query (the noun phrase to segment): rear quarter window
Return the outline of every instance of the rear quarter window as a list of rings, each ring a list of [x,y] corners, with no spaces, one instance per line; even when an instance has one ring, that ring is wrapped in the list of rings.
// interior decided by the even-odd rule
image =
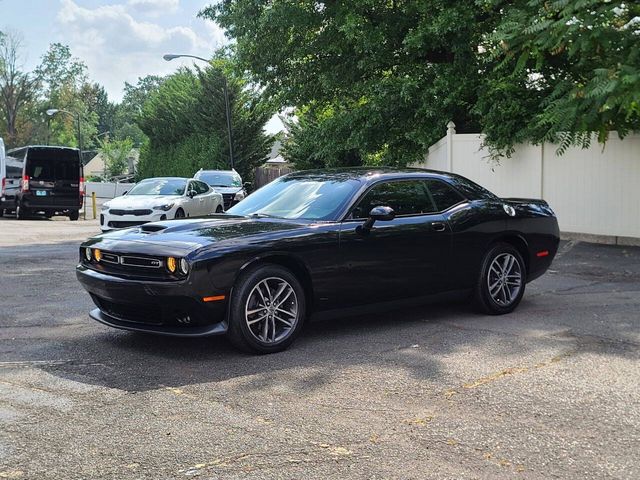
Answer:
[[[450,186],[444,182],[439,180],[427,180],[427,187],[435,204],[438,212],[444,211],[465,200],[465,198]]]

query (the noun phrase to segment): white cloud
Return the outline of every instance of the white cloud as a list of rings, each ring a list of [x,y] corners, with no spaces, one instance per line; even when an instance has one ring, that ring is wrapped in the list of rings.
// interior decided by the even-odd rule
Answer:
[[[112,97],[119,100],[125,80],[134,84],[139,77],[151,74],[164,75],[174,70],[178,66],[176,62],[168,63],[161,59],[164,53],[181,53],[205,56],[210,54],[224,42],[223,32],[217,25],[201,20],[194,22],[188,19],[189,26],[182,25],[166,26],[137,19],[135,10],[129,8],[131,3],[146,4],[178,4],[173,0],[130,0],[129,5],[106,5],[91,9],[79,6],[74,0],[61,0],[61,7],[57,16],[64,42],[69,44],[74,54],[87,63],[91,77],[105,86]]]
[[[174,12],[178,9],[180,1],[178,0],[129,0],[128,4],[133,10],[150,15],[156,15],[170,13]]]

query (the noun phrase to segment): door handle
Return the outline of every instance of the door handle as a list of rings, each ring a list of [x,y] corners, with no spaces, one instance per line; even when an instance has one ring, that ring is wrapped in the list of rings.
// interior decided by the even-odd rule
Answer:
[[[445,231],[446,227],[446,225],[442,222],[432,222],[431,225],[434,231],[438,232],[442,232]]]

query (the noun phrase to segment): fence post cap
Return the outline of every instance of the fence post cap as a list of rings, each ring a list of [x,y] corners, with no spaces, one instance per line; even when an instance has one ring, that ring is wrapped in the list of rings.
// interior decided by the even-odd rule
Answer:
[[[454,122],[453,121],[449,121],[447,124],[447,130],[451,132],[451,133],[455,133],[455,128],[456,126]]]

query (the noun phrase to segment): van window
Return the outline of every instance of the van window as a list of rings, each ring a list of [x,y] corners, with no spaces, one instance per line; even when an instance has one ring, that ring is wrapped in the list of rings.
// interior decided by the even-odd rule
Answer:
[[[77,182],[80,176],[79,156],[77,151],[60,149],[30,148],[27,155],[27,162],[26,175],[35,180],[51,181],[62,180]]]

